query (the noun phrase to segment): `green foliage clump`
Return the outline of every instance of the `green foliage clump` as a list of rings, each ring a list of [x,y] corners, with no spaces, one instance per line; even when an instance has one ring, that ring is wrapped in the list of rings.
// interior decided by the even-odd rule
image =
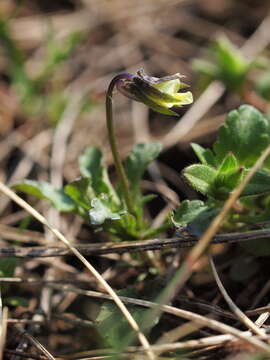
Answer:
[[[213,80],[220,80],[226,87],[229,91],[241,93],[244,85],[247,81],[247,77],[251,69],[256,68],[261,68],[265,66],[264,61],[258,57],[253,60],[247,59],[241,52],[227,37],[223,36],[215,41],[207,50],[208,55],[208,59],[195,59],[193,62],[193,68],[195,72],[199,73],[201,77],[199,83],[203,84],[206,86]]]
[[[219,211],[230,194],[241,182],[266,148],[270,145],[270,125],[268,120],[257,110],[253,106],[243,105],[229,113],[224,124],[220,127],[216,141],[211,149],[205,149],[196,143],[191,145],[201,164],[194,164],[183,169],[183,175],[187,182],[198,192],[205,196],[206,200],[202,201],[195,200],[191,201],[186,200],[176,210],[172,218],[176,226],[188,226],[193,233],[199,235],[206,229],[212,219]],[[261,169],[256,172],[241,194],[238,207],[242,210],[233,209],[224,226],[229,231],[244,225],[250,226],[259,222],[270,221],[270,159],[268,158]]]
[[[105,231],[119,239],[136,239],[146,235],[149,228],[149,223],[144,218],[144,205],[152,199],[153,195],[144,196],[141,191],[140,184],[143,175],[147,167],[159,154],[161,150],[161,144],[157,142],[146,144],[138,144],[134,146],[131,152],[124,161],[124,165],[128,179],[131,185],[130,192],[136,214],[136,218],[128,213],[124,205],[121,186],[118,183],[114,188],[110,181],[107,168],[102,163],[102,153],[97,147],[88,147],[79,159],[79,164],[81,177],[68,184],[60,189],[56,189],[49,183],[30,180],[26,180],[14,186],[15,189],[34,196],[40,199],[46,199],[58,210],[64,212],[70,212],[79,215],[87,222],[96,227]]]

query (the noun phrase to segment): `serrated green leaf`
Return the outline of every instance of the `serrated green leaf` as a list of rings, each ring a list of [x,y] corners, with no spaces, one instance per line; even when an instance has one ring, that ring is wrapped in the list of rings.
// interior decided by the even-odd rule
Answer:
[[[45,199],[51,202],[54,207],[60,211],[65,212],[71,212],[75,210],[76,206],[72,199],[65,193],[63,189],[56,189],[50,184],[46,182],[40,182],[32,180],[24,180],[23,182],[15,185],[13,187],[15,190],[23,192],[27,194],[32,195],[40,199]]]
[[[184,169],[183,174],[184,176],[188,181],[195,189],[203,194],[210,195],[211,197],[212,191],[212,185],[214,182],[217,175],[217,171],[211,167],[206,165],[202,165],[196,164],[188,167]]]
[[[240,183],[242,180],[244,176],[244,169],[240,167],[226,172],[220,173],[219,172],[214,182],[212,189],[213,192],[215,197],[222,200],[226,199],[229,193],[235,189]]]
[[[225,124],[220,127],[218,135],[218,138],[213,147],[218,163],[221,164],[223,160],[228,153],[233,153],[239,164],[248,167],[253,165],[269,143],[269,126],[267,121],[258,110],[251,106],[247,105],[243,105],[237,110],[231,111],[227,117]]]
[[[250,181],[245,188],[242,193],[241,196],[249,196],[260,195],[270,193],[270,172],[266,170],[258,170],[253,176]]]
[[[197,144],[193,143],[191,143],[191,146],[193,150],[202,164],[207,165],[214,167],[216,166],[216,163],[214,155],[210,149],[205,149],[201,146]]]
[[[197,216],[208,208],[203,201],[197,200],[188,201],[190,200],[184,200],[181,204],[175,211],[172,217],[172,220],[175,226],[182,226],[187,224],[194,220]]]
[[[142,143],[134,145],[132,150],[129,156],[125,159],[124,164],[125,168],[131,187],[131,191],[136,194],[137,194],[142,177],[147,167],[153,160],[157,158],[162,148],[161,143],[157,142],[153,142],[151,143]]]
[[[93,225],[102,225],[105,221],[106,220],[121,220],[121,215],[125,212],[112,212],[110,208],[100,199],[98,198],[94,198],[91,202],[91,207],[93,207],[89,210],[90,222]]]

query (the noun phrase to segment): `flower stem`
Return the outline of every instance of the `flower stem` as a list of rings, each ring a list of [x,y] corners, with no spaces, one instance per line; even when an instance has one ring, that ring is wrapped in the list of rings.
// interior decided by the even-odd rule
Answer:
[[[130,213],[136,217],[136,214],[133,208],[132,200],[130,195],[129,188],[129,183],[124,168],[122,164],[117,146],[116,138],[113,123],[113,116],[112,101],[113,91],[116,84],[118,80],[119,80],[123,77],[121,74],[114,77],[111,81],[108,88],[106,96],[106,121],[108,133],[109,141],[114,161],[116,170],[120,183],[123,193],[125,204],[128,211]]]

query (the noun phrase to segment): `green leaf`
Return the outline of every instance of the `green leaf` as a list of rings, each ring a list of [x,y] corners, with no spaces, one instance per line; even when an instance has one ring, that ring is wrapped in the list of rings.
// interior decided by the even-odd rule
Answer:
[[[216,166],[216,163],[214,155],[210,149],[205,149],[201,146],[197,144],[193,143],[191,143],[191,146],[193,150],[202,164],[207,165],[214,167]]]
[[[187,225],[187,231],[191,234],[196,236],[199,237],[204,233],[211,223],[212,221],[217,215],[220,210],[219,208],[214,208],[208,207],[203,211],[198,214],[198,216]]]
[[[8,258],[1,258],[0,261],[0,277],[12,277],[14,274],[15,269],[17,264],[18,264],[18,259],[14,257],[15,258],[12,257]]]
[[[97,179],[101,179],[102,177],[102,167],[101,163],[102,159],[102,153],[98,148],[94,147],[87,147],[84,152],[79,158],[79,165],[82,176]]]
[[[238,167],[238,163],[236,158],[233,153],[228,153],[223,160],[218,170],[219,174],[230,172],[234,170]]]
[[[218,174],[214,182],[212,189],[214,196],[218,199],[225,200],[230,192],[234,190],[239,184],[242,180],[244,176],[244,172],[242,167],[241,167],[222,173],[218,173]]]
[[[251,106],[247,105],[243,105],[238,110],[234,110],[229,113],[224,125],[221,126],[219,130],[218,138],[213,147],[219,164],[221,164],[223,160],[227,155],[229,153],[233,153],[240,165],[244,165],[250,167],[254,164],[263,151],[269,143],[269,126],[267,121],[258,110]]]
[[[188,181],[195,189],[203,194],[206,194],[211,196],[212,192],[212,185],[217,175],[217,171],[211,167],[206,165],[202,165],[196,164],[188,167],[184,169],[183,174],[184,176]]]
[[[79,163],[80,171],[83,177],[91,178],[91,185],[94,191],[96,196],[103,194],[107,194],[115,203],[120,203],[118,198],[112,186],[108,177],[107,171],[102,165],[102,152],[98,148],[94,147],[88,147],[84,152],[79,158]]]
[[[190,201],[188,200],[184,200],[181,204],[175,211],[172,217],[173,224],[176,226],[182,226],[187,224],[194,220],[197,216],[208,208],[202,201],[198,200],[194,200]]]
[[[75,204],[69,196],[65,193],[63,189],[56,189],[50,184],[46,182],[40,182],[32,180],[24,180],[23,182],[15,185],[13,187],[15,190],[23,192],[27,194],[32,195],[40,199],[45,199],[51,202],[54,207],[60,211],[65,212],[70,212],[74,211],[76,207]]]
[[[219,70],[218,78],[224,82],[228,88],[234,90],[238,90],[242,85],[246,74],[250,67],[249,64],[241,53],[239,49],[234,46],[229,40],[229,39],[223,36],[215,42],[213,49],[214,56],[216,57],[217,62],[217,66]]]
[[[134,332],[131,330],[129,325],[127,321],[113,302],[109,303],[107,302],[102,304],[101,310],[96,320],[98,324],[97,329],[100,334],[106,342],[106,345],[113,347],[118,350],[122,349],[128,345],[134,336]],[[143,323],[143,320],[148,313],[148,309],[145,309],[139,306],[129,305],[129,310],[132,316],[136,321],[139,324]],[[131,288],[124,289],[117,291],[117,295],[120,296],[138,298],[139,295],[135,288]],[[153,326],[157,324],[159,320],[160,316],[156,316],[153,322]],[[156,294],[156,289],[153,289],[154,286],[151,284],[152,293]],[[152,295],[150,300],[152,300],[153,295]],[[140,296],[141,299],[141,293]]]
[[[14,257],[9,257],[11,258],[0,258],[0,277],[13,277],[16,267],[18,264],[18,259]],[[8,284],[2,283],[4,284],[1,284],[0,288],[2,292],[2,295],[7,292],[7,291],[10,287],[10,285]]]
[[[267,100],[270,100],[270,71],[264,71],[262,75],[257,79],[256,80],[255,87],[255,91],[262,97]]]
[[[125,159],[124,164],[127,175],[131,186],[131,190],[136,197],[139,190],[140,182],[145,171],[147,167],[153,160],[157,158],[162,148],[161,143],[157,142],[150,143],[142,143],[134,145],[133,149],[129,156]]]
[[[219,165],[218,173],[213,185],[213,191],[217,199],[226,199],[229,193],[234,190],[235,187],[239,185],[243,178],[244,168],[239,166],[236,158],[232,153],[228,153],[223,160],[220,166]]]
[[[192,62],[192,69],[202,75],[212,78],[217,78],[219,74],[219,71],[218,66],[207,60],[201,59],[194,59]]]
[[[77,204],[87,210],[89,210],[91,206],[90,203],[91,201],[95,196],[92,189],[91,188],[90,184],[92,179],[84,177],[86,178],[81,178],[77,179],[69,184],[65,186],[64,190],[67,195]]]
[[[193,63],[193,69],[201,75],[201,79],[216,79],[222,81],[229,90],[239,92],[241,89],[246,78],[247,72],[253,67],[258,67],[255,61],[247,61],[245,57],[241,53],[241,51],[230,42],[229,39],[224,36],[216,41],[208,50],[210,57],[210,61],[206,59],[196,59]]]
[[[123,211],[119,212],[112,212],[108,206],[102,200],[98,198],[94,198],[91,202],[91,207],[92,207],[89,212],[90,219],[90,223],[93,225],[102,225],[105,221],[106,220],[120,220],[121,216],[124,212]]]
[[[260,195],[270,193],[270,172],[266,170],[258,170],[253,176],[250,181],[245,188],[242,193],[241,196],[245,196]]]

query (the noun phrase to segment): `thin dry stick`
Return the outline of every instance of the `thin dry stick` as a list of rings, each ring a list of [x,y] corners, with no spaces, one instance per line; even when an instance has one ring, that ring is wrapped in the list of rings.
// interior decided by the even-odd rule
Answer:
[[[176,327],[171,330],[164,332],[156,342],[155,345],[174,343],[175,341],[187,336],[203,327],[202,325],[196,324],[192,321],[189,321],[182,325]]]
[[[270,281],[268,281],[255,299],[252,306],[251,306],[252,308],[256,306],[263,297],[265,296],[269,289],[270,285]],[[258,318],[255,322],[258,327],[261,327],[269,317],[270,316],[269,307],[270,303],[267,304],[269,305],[264,308],[266,308],[268,307],[267,311],[264,311]]]
[[[63,234],[59,232],[56,228],[51,227],[51,226],[43,216],[39,213],[25,201],[16,194],[4,184],[0,182],[0,189],[5,195],[9,197],[20,206],[26,210],[30,214],[46,227],[62,242],[67,246],[70,250],[84,265],[97,280],[102,286],[112,297],[116,304],[119,308],[127,320],[131,327],[137,335],[143,347],[146,351],[149,359],[154,360],[156,356],[151,352],[149,343],[144,334],[140,330],[139,326],[130,313],[126,307],[114,291],[106,281],[102,277],[97,271],[81,254],[76,247],[72,246],[69,241],[65,238]]]
[[[222,283],[219,276],[214,263],[212,256],[209,256],[209,260],[213,274],[214,277],[220,291],[232,312],[237,316],[237,318],[251,330],[256,334],[262,337],[262,338],[266,337],[264,331],[263,331],[255,324],[251,321],[245,313],[241,311],[241,310],[233,301],[230,297]]]
[[[6,349],[5,352],[8,355],[12,355],[14,356],[9,358],[12,360],[17,359],[15,360],[22,359],[22,360],[25,359],[31,360],[29,359],[40,360],[48,360],[46,359],[48,358],[43,355],[39,355],[29,354],[29,352],[24,352],[20,350],[14,350]],[[59,360],[63,360],[62,358],[60,359],[56,359]]]
[[[196,340],[191,340],[184,342],[178,342],[171,344],[152,345],[151,350],[155,352],[160,353],[182,349],[193,348],[199,348],[204,346],[215,345],[220,345],[223,343],[230,341],[231,339],[228,338],[228,335],[222,335],[220,336],[216,336],[204,338]],[[138,351],[143,351],[143,349],[137,348],[133,348],[134,349],[133,351],[137,350]],[[252,341],[256,339],[255,337],[251,337],[249,340],[253,340]],[[245,335],[244,336],[242,332],[243,338],[248,335]],[[248,339],[245,339],[247,341]],[[268,352],[269,354],[269,349]]]
[[[3,310],[2,323],[1,341],[0,344],[0,360],[4,359],[3,354],[5,347],[7,335],[8,317],[8,307],[5,306]]]
[[[255,337],[247,337],[247,332],[242,332],[226,324],[222,323],[218,321],[195,313],[190,311],[184,310],[167,305],[161,305],[160,310],[167,313],[192,321],[197,324],[204,326],[225,334],[229,334],[233,336],[228,339],[235,340],[234,336],[235,337],[256,347],[260,351],[270,353],[270,348],[262,341]],[[75,288],[61,287],[52,285],[48,285],[48,286],[66,291],[71,291],[87,296],[92,296],[92,297],[110,300],[113,300],[111,296],[99,292],[88,290],[83,290]],[[155,309],[159,304],[144,300],[121,296],[119,297],[123,302],[127,303]]]
[[[32,344],[43,354],[49,359],[52,360],[56,360],[54,356],[36,339],[30,334],[24,330],[22,326],[18,324],[13,325],[16,329],[20,334],[20,335],[24,337]]]
[[[129,241],[116,244],[111,242],[107,242],[102,244],[98,243],[88,244],[78,244],[76,247],[82,254],[87,255],[122,254],[128,252],[134,252],[150,250],[160,250],[168,248],[187,248],[192,247],[198,243],[198,239],[196,237],[189,235],[182,235],[178,237],[159,239],[154,239],[135,241]],[[0,257],[19,257],[23,258],[50,257],[72,255],[72,251],[66,247],[60,246],[48,246],[44,247],[40,246],[36,246],[32,247],[14,247],[0,248]],[[211,240],[210,244],[232,243],[239,242],[264,239],[270,236],[270,229],[263,229],[261,230],[257,230],[246,232],[242,232],[222,234],[218,234]]]
[[[8,309],[7,307],[2,308],[2,298],[0,295],[0,305],[1,309],[0,320],[0,360],[2,360],[5,346],[7,330]]]
[[[24,243],[35,243],[44,244],[47,242],[46,241],[43,234],[39,232],[30,230],[15,228],[15,227],[2,224],[0,224],[0,230],[1,238],[12,241],[18,241]]]
[[[261,327],[269,317],[270,316],[270,312],[268,311],[269,312],[265,312],[261,314],[255,322],[255,324],[259,327]],[[270,304],[270,303],[268,303],[268,307]]]

